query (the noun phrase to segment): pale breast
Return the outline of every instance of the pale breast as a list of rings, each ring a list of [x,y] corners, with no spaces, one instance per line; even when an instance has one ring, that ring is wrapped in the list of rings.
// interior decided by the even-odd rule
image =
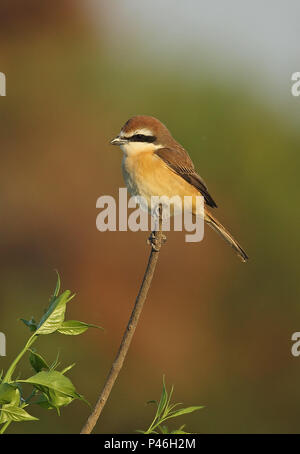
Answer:
[[[199,192],[182,178],[169,169],[167,165],[158,157],[151,152],[145,152],[131,156],[129,156],[124,154],[122,166],[124,179],[128,189],[132,195],[145,197],[149,205],[151,201],[151,196],[156,196],[161,197],[165,196],[170,198],[177,195],[183,198],[184,196],[199,195]]]

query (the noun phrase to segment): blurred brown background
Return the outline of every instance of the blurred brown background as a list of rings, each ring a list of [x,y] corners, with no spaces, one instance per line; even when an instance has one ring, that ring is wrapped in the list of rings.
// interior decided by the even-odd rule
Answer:
[[[187,405],[205,405],[206,409],[181,419],[189,431],[200,433],[299,432],[300,404],[300,360],[290,354],[292,332],[300,331],[299,285],[299,240],[297,216],[299,191],[300,101],[290,95],[290,73],[300,70],[292,54],[285,54],[285,66],[279,59],[284,50],[274,48],[274,60],[283,71],[281,80],[275,70],[263,71],[261,51],[270,57],[261,34],[261,46],[255,44],[248,63],[230,50],[229,14],[234,25],[240,21],[238,2],[229,1],[232,11],[223,12],[221,2],[213,2],[224,24],[213,42],[196,34],[211,11],[206,1],[191,2],[185,17],[168,3],[161,9],[154,1],[150,17],[149,5],[129,0],[123,2],[62,0],[50,2],[2,0],[0,7],[0,70],[7,76],[7,96],[0,99],[1,176],[0,181],[1,218],[0,329],[7,336],[7,358],[0,358],[0,369],[7,367],[25,343],[28,333],[17,318],[41,317],[55,284],[54,268],[59,270],[64,286],[78,294],[68,308],[68,317],[104,326],[105,332],[91,330],[80,337],[53,335],[39,341],[37,349],[54,359],[59,348],[63,364],[78,363],[69,375],[79,391],[94,404],[116,352],[143,275],[149,251],[145,233],[101,233],[96,230],[96,199],[101,195],[118,195],[118,187],[123,187],[120,151],[108,143],[128,118],[136,114],[155,115],[166,124],[179,142],[186,147],[219,206],[216,215],[236,236],[251,257],[249,263],[244,266],[214,232],[207,231],[201,244],[186,244],[182,233],[171,233],[163,250],[152,287],[125,365],[96,429],[98,433],[130,433],[149,426],[154,410],[144,402],[159,397],[163,373],[168,384],[175,384],[174,399]],[[79,401],[62,410],[62,416],[36,408],[35,414],[41,421],[12,425],[9,430],[16,433],[78,433],[89,413],[89,408]],[[259,37],[259,28],[253,23],[248,37],[241,35],[246,43],[254,35]],[[252,5],[254,18],[264,14],[255,1]],[[279,1],[283,23],[288,12],[285,3]],[[262,27],[266,35],[273,25],[272,16]],[[236,41],[236,48],[243,54],[242,39]],[[299,10],[289,10],[290,17],[299,17]],[[24,364],[21,374],[30,374],[30,367]],[[191,34],[192,47],[184,38]],[[228,53],[219,43],[228,43]]]

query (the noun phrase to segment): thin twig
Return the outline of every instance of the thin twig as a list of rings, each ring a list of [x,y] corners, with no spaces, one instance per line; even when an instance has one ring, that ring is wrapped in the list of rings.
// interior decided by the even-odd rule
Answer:
[[[148,263],[140,289],[132,312],[120,346],[118,352],[110,370],[103,388],[95,407],[81,431],[81,434],[90,434],[95,426],[109,396],[116,380],[121,370],[128,351],[145,301],[149,290],[156,266],[164,237],[162,230],[162,221],[160,216],[159,226],[158,230],[154,232],[151,241],[151,250]]]

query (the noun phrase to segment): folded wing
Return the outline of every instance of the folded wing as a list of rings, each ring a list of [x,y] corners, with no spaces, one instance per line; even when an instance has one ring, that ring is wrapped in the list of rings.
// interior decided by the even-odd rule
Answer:
[[[154,152],[159,158],[163,160],[168,167],[174,172],[198,190],[204,198],[207,205],[213,208],[217,207],[215,202],[209,193],[206,185],[202,178],[199,176],[195,170],[192,160],[184,149],[180,147],[172,148],[161,148]]]

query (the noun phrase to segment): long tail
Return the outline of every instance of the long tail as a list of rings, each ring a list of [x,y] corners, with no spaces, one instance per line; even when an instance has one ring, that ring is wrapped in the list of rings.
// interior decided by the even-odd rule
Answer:
[[[248,256],[238,243],[233,237],[218,220],[211,215],[206,209],[205,212],[205,220],[211,228],[221,235],[221,236],[232,247],[243,262],[245,262],[248,260]]]

